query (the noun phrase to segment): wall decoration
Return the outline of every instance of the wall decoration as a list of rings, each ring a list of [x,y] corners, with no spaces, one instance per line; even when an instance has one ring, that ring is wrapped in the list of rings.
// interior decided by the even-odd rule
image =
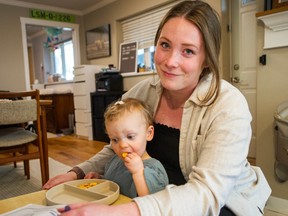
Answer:
[[[60,28],[46,27],[42,29],[47,33],[47,40],[48,41],[44,42],[44,47],[49,49],[51,52],[55,51],[58,47],[59,46],[55,45],[59,43],[59,35],[63,34],[62,33],[62,29]]]
[[[107,57],[111,55],[110,40],[110,24],[107,24],[88,31],[86,33],[86,47],[87,59],[89,60],[97,58]]]
[[[120,71],[121,73],[128,72],[137,72],[137,57],[138,43],[136,42],[132,42],[128,43],[121,43],[120,46],[120,53],[119,57]]]

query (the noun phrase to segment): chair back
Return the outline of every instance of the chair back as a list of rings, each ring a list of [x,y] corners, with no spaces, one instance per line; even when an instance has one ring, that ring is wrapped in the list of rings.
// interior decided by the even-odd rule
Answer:
[[[37,103],[35,99],[30,99],[32,100],[20,100],[12,101],[8,100],[0,102],[0,125],[7,125],[20,123],[24,123],[37,120]]]
[[[39,90],[32,90],[34,91],[16,92],[0,92],[0,153],[4,155],[0,159],[0,164],[4,164],[14,162],[14,167],[17,161],[24,161],[24,172],[28,179],[30,178],[29,164],[29,160],[36,159],[40,159],[40,163],[42,182],[43,185],[49,178],[48,151],[46,144],[43,140],[45,130],[42,131],[42,125],[44,129],[45,121],[44,114],[40,114],[46,109],[40,107],[40,97]],[[25,123],[33,122],[35,129],[35,133],[24,129]],[[29,144],[33,144],[37,147],[38,151],[29,151]]]
[[[0,147],[18,145],[18,144],[28,142],[36,139],[42,146],[42,131],[40,119],[40,99],[39,90],[32,90],[34,91],[16,92],[0,92]],[[34,126],[37,132],[37,135],[29,131],[25,131],[24,128],[27,123],[33,123]]]
[[[25,123],[30,121],[37,121],[37,128],[39,125],[40,128],[40,121],[38,121],[40,117],[40,99],[39,90],[34,90],[36,91],[16,92],[0,92],[0,125],[8,125],[21,123]],[[22,98],[20,99],[14,100],[16,99],[14,98]]]

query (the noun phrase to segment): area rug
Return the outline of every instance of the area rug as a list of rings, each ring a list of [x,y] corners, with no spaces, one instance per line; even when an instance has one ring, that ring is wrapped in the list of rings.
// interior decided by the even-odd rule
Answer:
[[[17,168],[14,168],[12,163],[8,165],[0,166],[0,200],[33,192],[40,191],[42,186],[41,182],[41,178],[40,165],[39,158],[34,160],[30,160],[30,177],[29,181],[24,175],[24,169],[23,162],[17,163]],[[53,177],[59,174],[67,172],[67,171],[72,168],[51,158],[49,158],[49,178]]]

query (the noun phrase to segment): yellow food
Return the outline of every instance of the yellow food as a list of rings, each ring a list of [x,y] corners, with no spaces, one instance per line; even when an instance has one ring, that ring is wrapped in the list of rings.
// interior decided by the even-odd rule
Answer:
[[[78,187],[83,189],[87,189],[94,186],[98,184],[97,182],[90,182],[92,183],[87,183],[79,185]]]
[[[123,158],[127,157],[128,153],[127,152],[123,152],[125,153],[122,153],[122,158]]]

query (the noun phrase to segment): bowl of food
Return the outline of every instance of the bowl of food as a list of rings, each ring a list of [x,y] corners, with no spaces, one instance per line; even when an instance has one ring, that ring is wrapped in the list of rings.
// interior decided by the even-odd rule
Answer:
[[[66,205],[74,203],[87,202],[91,202],[105,204],[111,204],[117,200],[119,196],[120,192],[119,186],[115,183],[111,181],[103,179],[84,179],[82,180],[77,180],[64,183],[56,186],[52,188],[46,192],[46,204],[49,205],[62,205],[62,204]]]

